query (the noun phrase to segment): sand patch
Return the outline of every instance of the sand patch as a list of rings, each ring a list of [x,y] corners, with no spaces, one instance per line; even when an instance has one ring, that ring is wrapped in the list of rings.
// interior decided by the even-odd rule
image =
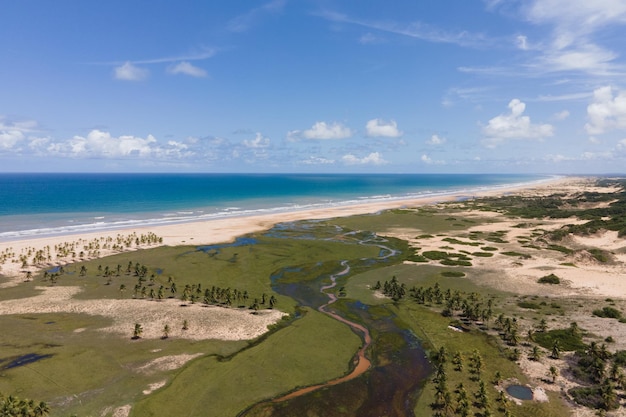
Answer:
[[[144,395],[148,395],[162,387],[165,386],[165,385],[167,381],[165,380],[163,380],[158,382],[150,384],[149,383],[148,389],[142,391],[142,392]]]
[[[117,334],[122,337],[131,337],[136,323],[142,324],[143,330],[142,338],[161,338],[166,323],[170,328],[170,337],[198,340],[208,339],[231,340],[243,340],[252,339],[265,333],[269,325],[274,324],[286,314],[277,310],[260,310],[257,315],[246,309],[226,308],[197,304],[180,307],[180,300],[170,299],[156,301],[137,299],[118,299],[78,300],[71,298],[81,290],[78,286],[35,287],[43,292],[33,297],[22,299],[0,301],[0,314],[22,314],[55,313],[63,312],[103,316],[112,319],[113,325],[99,330]],[[182,330],[182,325],[185,320],[189,323],[189,330]]]
[[[143,373],[150,374],[157,372],[174,370],[179,368],[189,361],[193,359],[202,355],[200,352],[196,354],[183,354],[166,356],[160,357],[150,361],[144,365],[138,368],[138,371]]]
[[[128,417],[130,414],[131,409],[131,405],[125,405],[115,409],[112,415],[112,417]]]

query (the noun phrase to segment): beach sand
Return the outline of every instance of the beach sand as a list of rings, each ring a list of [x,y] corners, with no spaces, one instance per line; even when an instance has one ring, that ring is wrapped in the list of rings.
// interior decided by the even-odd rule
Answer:
[[[459,207],[464,206],[459,198],[494,196],[513,194],[525,196],[546,196],[558,193],[573,194],[587,191],[608,192],[617,190],[596,187],[594,178],[564,177],[541,183],[476,192],[469,196],[463,193],[417,199],[382,202],[249,217],[239,217],[180,224],[0,242],[0,255],[5,259],[0,265],[0,288],[18,285],[24,281],[27,273],[80,260],[70,255],[58,257],[54,246],[72,244],[79,250],[86,243],[113,241],[121,236],[156,234],[163,242],[118,249],[100,248],[97,254],[86,254],[85,259],[161,245],[198,245],[228,242],[242,235],[266,230],[278,223],[368,214],[396,208],[411,208],[430,205],[443,211],[450,209],[450,203],[443,207],[435,204],[459,201]],[[136,302],[132,300],[79,300],[72,297],[81,289],[77,287],[38,287],[42,292],[28,300],[0,300],[0,314],[46,313],[63,311],[105,316],[113,319],[113,325],[99,330],[129,338],[133,323],[139,318],[141,322],[155,324],[145,326],[143,338],[157,338],[161,336],[164,324],[188,320],[195,325],[188,331],[175,330],[172,336],[194,340],[204,339],[243,340],[255,338],[266,331],[268,325],[280,320],[284,313],[269,310],[255,316],[245,309],[192,306],[181,309],[178,300]],[[607,264],[595,262],[589,257],[578,255],[576,259],[557,251],[525,249],[531,258],[519,259],[512,257],[474,258],[473,269],[480,270],[482,284],[523,295],[545,295],[555,297],[587,297],[591,300],[607,297],[626,300],[626,244],[626,240],[617,237],[617,232],[606,231],[592,236],[570,236],[566,246],[582,249],[590,247],[603,249],[612,253],[613,261]],[[461,215],[467,219],[483,220],[487,217],[494,221],[480,221],[468,231],[489,233],[507,230],[507,243],[497,245],[499,251],[518,250],[534,228],[548,231],[581,221],[574,219],[532,219],[527,227],[519,227],[521,219],[513,219],[497,213],[466,209]],[[568,366],[565,359],[537,362],[522,358],[518,363],[539,391],[567,390],[573,385],[560,375],[555,385],[546,382],[548,364],[555,364],[564,375]],[[404,239],[421,250],[440,250],[447,246],[458,252],[467,248],[442,240],[453,233],[417,239],[417,229],[389,229],[384,234]],[[591,329],[599,337],[616,336],[615,323],[591,316],[590,306],[565,320],[578,322],[582,328]],[[23,266],[20,257],[50,247],[51,260],[38,265]],[[550,286],[538,284],[537,279],[552,272],[562,278],[566,285]],[[178,358],[166,357],[176,369],[193,356]],[[591,416],[591,410],[573,406],[573,415],[584,417]],[[617,337],[611,349],[626,349],[626,337]],[[128,409],[119,409],[119,415],[127,415]],[[614,415],[625,416],[626,412],[621,410]],[[159,384],[146,390],[158,389]]]

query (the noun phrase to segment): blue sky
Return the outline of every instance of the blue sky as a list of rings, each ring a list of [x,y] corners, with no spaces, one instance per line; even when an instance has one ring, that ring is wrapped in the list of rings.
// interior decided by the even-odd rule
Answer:
[[[447,172],[592,174],[626,172],[626,2],[622,0],[492,0],[384,1],[380,0],[142,1],[23,0],[3,3],[0,35],[0,171],[243,172],[379,172],[402,173]]]

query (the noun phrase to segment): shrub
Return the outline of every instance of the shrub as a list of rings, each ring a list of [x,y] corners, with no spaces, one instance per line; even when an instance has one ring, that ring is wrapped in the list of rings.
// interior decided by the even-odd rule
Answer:
[[[610,257],[608,253],[607,252],[600,249],[589,249],[588,251],[597,261],[602,263],[606,263],[610,261]]]
[[[560,282],[560,278],[554,274],[552,274],[539,278],[538,283],[545,284],[559,284]]]
[[[541,309],[541,307],[539,304],[531,302],[521,301],[522,302],[518,302],[517,305],[522,308],[531,309]]]
[[[464,277],[465,275],[465,273],[458,271],[445,271],[441,272],[441,276],[453,278]]]
[[[431,260],[438,260],[447,259],[449,255],[448,254],[447,252],[437,251],[424,251],[422,255],[427,258]]]
[[[622,312],[612,307],[607,306],[600,309],[593,310],[592,314],[595,316],[605,318],[611,318],[620,319],[622,316]]]
[[[569,329],[556,329],[545,332],[541,332],[535,333],[535,342],[550,351],[554,345],[557,340],[562,351],[577,351],[584,350],[586,346],[583,342],[580,333],[574,333]]]
[[[530,259],[531,257],[530,255],[517,252],[513,251],[509,251],[505,252],[502,252],[503,255],[517,257],[525,259]]]

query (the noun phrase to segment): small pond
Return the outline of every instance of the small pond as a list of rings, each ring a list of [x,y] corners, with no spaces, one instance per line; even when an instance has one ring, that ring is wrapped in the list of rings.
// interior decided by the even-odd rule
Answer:
[[[527,386],[519,385],[511,385],[506,388],[506,392],[513,397],[522,400],[533,400],[533,393],[532,389]]]

